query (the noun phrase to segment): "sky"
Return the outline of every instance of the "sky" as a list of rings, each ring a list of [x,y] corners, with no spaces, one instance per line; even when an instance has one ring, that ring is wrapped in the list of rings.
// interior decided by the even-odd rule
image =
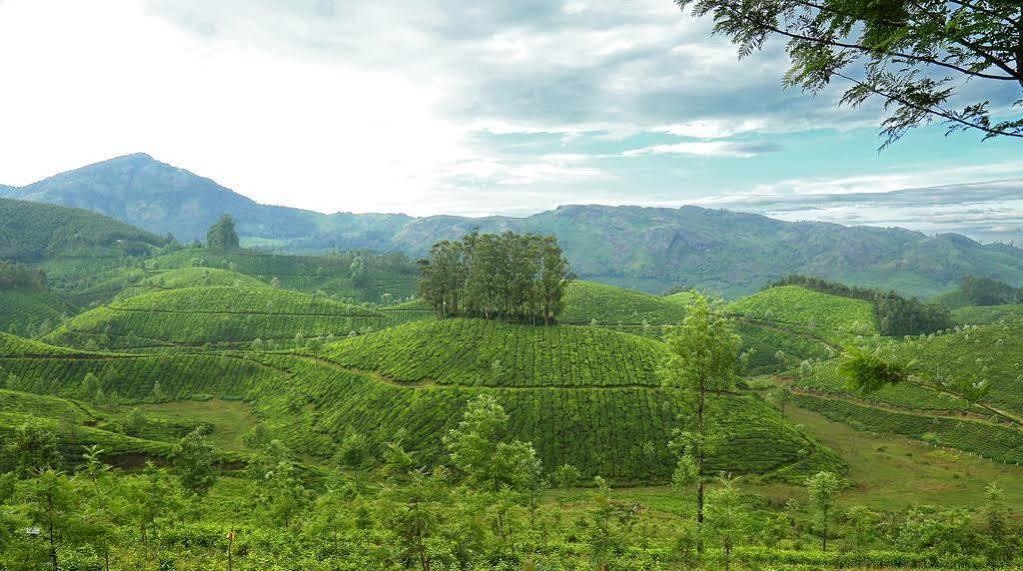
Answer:
[[[762,212],[789,218],[938,227],[973,195],[974,213],[989,236],[1022,228],[1019,202],[1005,199],[1023,194],[1022,142],[981,140],[971,133],[946,137],[940,125],[918,130],[880,153],[877,106],[852,109],[836,106],[840,86],[812,96],[780,86],[787,60],[781,42],[740,61],[728,40],[710,35],[710,23],[683,13],[669,0],[520,0],[515,2],[484,0],[101,0],[0,0],[0,184],[24,185],[65,170],[138,151],[197,173],[258,201],[326,212],[402,212],[410,214],[525,215],[567,204],[707,205]],[[957,185],[941,205],[877,195],[898,189]]]

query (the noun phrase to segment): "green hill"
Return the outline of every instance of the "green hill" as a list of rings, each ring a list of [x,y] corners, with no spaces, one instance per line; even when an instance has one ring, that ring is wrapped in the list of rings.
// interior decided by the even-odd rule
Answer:
[[[266,283],[251,276],[232,271],[214,268],[190,267],[158,272],[145,272],[134,285],[126,285],[118,293],[116,297],[122,299],[138,295],[168,290],[198,287],[211,287],[215,286],[257,288],[262,287],[271,287]]]
[[[837,342],[860,335],[874,335],[878,333],[872,302],[818,292],[798,286],[783,286],[768,289],[729,304],[727,308],[730,313],[752,321],[766,322],[813,334]]]
[[[335,374],[353,386],[335,380],[328,402],[342,408],[335,420],[325,413],[321,422],[332,428],[350,423],[362,430],[375,430],[375,417],[366,411],[386,405],[396,426],[408,426],[416,447],[440,454],[439,434],[451,426],[465,400],[480,390],[494,394],[510,413],[516,436],[534,442],[547,467],[569,462],[591,473],[601,473],[621,478],[664,477],[670,472],[670,457],[659,443],[668,441],[678,411],[660,389],[656,371],[666,351],[658,341],[597,328],[562,326],[544,328],[479,320],[451,320],[410,323],[329,346],[322,356],[336,367]],[[715,468],[738,472],[778,472],[779,478],[802,472],[810,466],[838,461],[783,421],[775,411],[753,396],[737,396],[723,400],[730,432],[733,436],[715,458]],[[370,386],[356,377],[368,373],[377,383]],[[296,377],[313,376],[309,367],[293,373]],[[652,443],[649,454],[643,452],[646,442]],[[317,401],[314,406],[333,406]]]
[[[347,367],[375,371],[402,383],[434,382],[449,385],[507,387],[571,386],[658,386],[656,369],[666,353],[659,342],[597,328],[567,326],[549,327],[509,324],[485,320],[451,319],[412,323],[340,342],[326,349],[331,360]]]
[[[408,298],[416,292],[420,271],[402,254],[379,254],[368,252],[347,252],[321,256],[298,256],[269,254],[250,250],[220,251],[201,248],[188,248],[151,259],[146,264],[150,270],[163,270],[193,268],[207,268],[228,270],[253,277],[265,283],[275,282],[282,288],[312,293],[321,292],[332,297],[370,303],[384,303]]]
[[[130,348],[150,346],[201,345],[207,343],[222,345],[247,344],[259,338],[263,341],[290,342],[298,335],[305,338],[343,336],[384,326],[388,321],[386,316],[369,308],[339,302],[309,294],[265,287],[195,287],[149,293],[127,298],[76,316],[46,337],[47,342],[78,347]]]
[[[564,309],[559,317],[559,322],[567,324],[588,324],[594,321],[601,325],[615,326],[619,324],[626,326],[677,324],[685,317],[685,304],[674,302],[668,299],[614,286],[584,281],[574,281],[568,286],[564,299]]]
[[[165,239],[99,214],[81,209],[9,199],[0,199],[0,258],[29,262],[62,256],[85,255],[91,257],[119,257],[125,255],[142,255],[150,253],[154,248],[164,245]]]
[[[25,334],[46,323],[56,326],[62,316],[69,311],[68,306],[55,294],[48,290],[20,288],[16,289],[0,289],[0,331],[18,334]]]

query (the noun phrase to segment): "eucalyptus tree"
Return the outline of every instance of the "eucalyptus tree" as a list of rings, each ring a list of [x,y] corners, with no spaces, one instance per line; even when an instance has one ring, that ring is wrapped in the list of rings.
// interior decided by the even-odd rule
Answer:
[[[680,326],[671,328],[664,338],[669,354],[660,371],[661,381],[670,396],[678,400],[684,412],[679,416],[680,427],[676,431],[671,447],[680,453],[673,480],[678,489],[696,483],[696,521],[698,525],[704,522],[704,493],[708,476],[707,459],[726,436],[720,424],[719,399],[733,390],[736,381],[741,341],[732,322],[719,307],[711,305],[705,297],[697,295],[688,308],[686,317]]]
[[[842,481],[836,474],[826,471],[822,471],[808,478],[806,485],[810,499],[817,510],[822,530],[821,541],[822,550],[826,551],[830,525],[830,516],[838,493],[842,487]]]

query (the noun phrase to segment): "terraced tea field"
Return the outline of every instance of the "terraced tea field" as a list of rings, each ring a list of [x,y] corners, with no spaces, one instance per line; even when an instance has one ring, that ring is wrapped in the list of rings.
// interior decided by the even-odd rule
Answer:
[[[77,316],[46,337],[46,341],[63,345],[94,348],[133,348],[159,346],[193,346],[207,344],[234,346],[251,343],[255,340],[291,342],[296,338],[340,337],[382,327],[388,323],[388,318],[380,312],[361,306],[336,302],[329,299],[302,293],[265,287],[195,287],[158,292],[126,298]]]
[[[510,413],[512,436],[533,442],[548,469],[570,462],[586,474],[599,474],[625,481],[666,478],[674,462],[666,446],[674,428],[677,409],[658,386],[652,372],[662,351],[656,341],[592,328],[534,328],[477,321],[452,320],[409,324],[389,330],[333,345],[322,357],[279,353],[200,352],[134,353],[128,354],[81,352],[3,335],[0,367],[13,375],[10,388],[18,391],[89,400],[93,396],[82,394],[83,379],[90,372],[98,378],[105,398],[121,403],[216,398],[249,402],[254,415],[297,452],[323,458],[332,456],[342,438],[353,428],[380,442],[399,437],[427,463],[442,456],[441,436],[457,422],[467,400],[482,391],[494,394]],[[820,466],[840,466],[840,460],[794,428],[757,397],[735,395],[722,400],[730,437],[711,461],[715,470],[762,473],[774,478],[797,480]],[[404,383],[389,376],[411,353],[392,352],[393,363],[359,362],[359,369],[340,355],[374,346],[374,337],[391,341],[421,327],[439,324],[452,330],[446,335],[434,330],[436,368],[437,382]],[[482,339],[477,347],[494,347],[486,357],[495,356],[522,368],[521,374],[480,370],[485,361],[451,358],[462,353],[451,342],[463,335]],[[618,372],[608,364],[628,351],[635,365]],[[587,358],[571,360],[573,349],[590,351]],[[528,363],[565,363],[559,370]],[[474,381],[477,372],[492,372]]]
[[[798,286],[783,286],[768,289],[731,303],[726,307],[730,313],[752,321],[760,321],[778,325],[837,343],[846,342],[858,336],[871,336],[879,333],[875,320],[873,304],[867,301],[821,293]]]

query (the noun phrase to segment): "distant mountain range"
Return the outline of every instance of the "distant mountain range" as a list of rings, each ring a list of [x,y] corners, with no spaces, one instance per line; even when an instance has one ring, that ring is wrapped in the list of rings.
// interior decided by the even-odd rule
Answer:
[[[807,273],[854,284],[897,289],[908,294],[928,296],[953,288],[962,275],[990,276],[1016,285],[1023,283],[1023,250],[1003,244],[984,245],[958,234],[930,235],[898,228],[851,227],[820,222],[784,222],[759,215],[687,206],[678,209],[634,207],[566,206],[523,218],[497,216],[481,218],[442,216],[415,218],[400,214],[325,214],[297,209],[259,204],[208,179],[160,162],[145,154],[135,154],[84,167],[17,189],[0,187],[0,196],[76,207],[98,212],[157,234],[173,234],[180,242],[204,238],[206,230],[223,212],[235,216],[244,245],[288,252],[322,252],[332,248],[401,251],[413,256],[423,255],[436,240],[457,237],[477,227],[481,232],[513,231],[557,234],[577,274],[582,278],[656,292],[678,285],[695,286],[734,296],[752,292],[771,280],[790,273]]]

